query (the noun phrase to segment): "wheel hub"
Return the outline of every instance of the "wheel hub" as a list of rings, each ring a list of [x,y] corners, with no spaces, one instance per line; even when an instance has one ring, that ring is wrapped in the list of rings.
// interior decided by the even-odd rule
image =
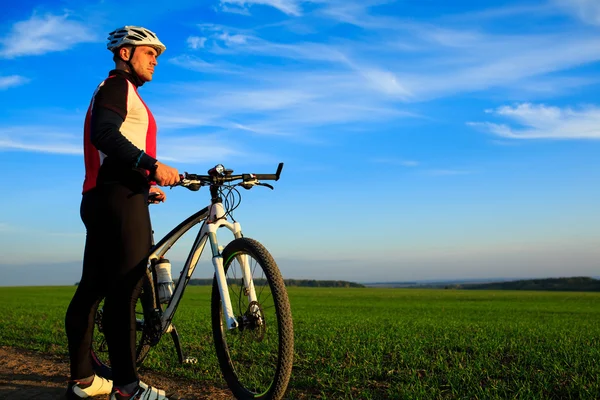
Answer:
[[[266,330],[266,324],[264,318],[264,314],[262,309],[260,305],[257,301],[253,301],[249,304],[245,313],[238,319],[240,332],[249,331],[251,332],[256,342],[261,342],[264,338]]]

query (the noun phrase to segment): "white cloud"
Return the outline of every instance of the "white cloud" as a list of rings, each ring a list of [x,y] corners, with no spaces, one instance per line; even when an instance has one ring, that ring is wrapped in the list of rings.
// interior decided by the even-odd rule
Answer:
[[[466,48],[479,47],[483,43],[487,43],[492,46],[497,41],[485,34],[468,28],[462,29],[455,29],[427,24],[414,24],[408,28],[414,35],[422,40],[447,48]]]
[[[225,13],[230,13],[242,15],[249,16],[251,15],[249,9],[244,7],[236,6],[228,6],[224,4],[221,4],[220,11],[227,12]]]
[[[589,24],[600,26],[600,2],[597,0],[553,0],[553,3],[563,8],[583,21]]]
[[[425,172],[427,175],[436,176],[445,176],[464,175],[468,175],[473,174],[473,171],[458,169],[431,169],[433,170],[428,170]]]
[[[196,49],[203,48],[207,39],[205,37],[191,36],[187,39],[188,46],[192,49]]]
[[[226,45],[230,46],[235,45],[243,45],[254,39],[255,38],[253,38],[247,35],[239,34],[230,35],[228,32],[224,32],[216,36],[219,40],[223,41]]]
[[[428,99],[466,92],[481,91],[491,89],[520,87],[531,79],[593,63],[600,60],[600,38],[592,36],[544,35],[488,35],[472,36],[469,46],[458,47],[446,42],[442,47],[430,46],[422,51],[425,56],[416,56],[409,61],[410,68],[397,67],[396,75],[407,91],[414,94],[416,99]],[[559,85],[565,84],[563,78],[557,78]],[[427,33],[423,38],[431,38],[431,34]],[[449,46],[453,49],[449,52],[444,49]]]
[[[206,50],[222,56],[237,55],[241,53],[280,58],[286,58],[303,61],[318,61],[338,63],[346,63],[347,59],[343,53],[336,47],[325,43],[309,42],[293,43],[282,43],[266,40],[256,35],[256,32],[238,30],[233,28],[209,24],[210,25],[200,25],[200,28],[209,34],[209,40],[205,44]]]
[[[212,125],[211,119],[199,120],[189,116],[186,118],[170,115],[165,117],[157,116],[162,133],[159,140],[158,156],[165,161],[174,161],[189,164],[217,163],[229,160],[250,159],[260,154],[256,151],[247,152],[248,146],[242,147],[238,140],[232,140],[224,135],[205,134],[192,136],[173,135],[171,130],[193,126],[200,126],[204,127]],[[83,149],[80,135],[58,133],[59,129],[40,126],[0,127],[0,151],[20,151],[83,156]],[[225,121],[221,125],[231,127],[232,123]],[[259,155],[267,160],[268,155]],[[0,232],[4,228],[0,222]]]
[[[482,129],[500,137],[514,139],[600,139],[600,108],[596,106],[589,106],[576,109],[568,107],[562,108],[538,104],[523,103],[512,106],[503,106],[493,110],[486,110],[487,113],[512,120],[512,124],[500,124],[492,122],[469,122],[468,125]]]
[[[200,26],[208,38],[205,44],[206,50],[216,57],[233,59],[241,53],[263,58],[263,65],[271,65],[273,59],[289,59],[297,62],[301,70],[338,72],[352,70],[365,86],[385,96],[391,96],[403,101],[421,101],[463,93],[500,89],[526,91],[541,91],[553,94],[584,85],[590,80],[555,75],[561,72],[600,61],[600,36],[553,31],[546,33],[491,33],[468,27],[456,28],[439,24],[406,21],[394,17],[369,15],[365,5],[328,5],[324,10],[344,10],[355,17],[358,23],[370,18],[372,23],[365,27],[366,36],[356,40],[345,37],[328,36],[326,41],[287,40],[283,42],[262,38],[257,30],[243,30],[210,24]],[[543,81],[543,86],[528,84],[534,80]]]
[[[23,151],[75,155],[82,155],[83,151],[80,136],[60,133],[60,129],[55,129],[44,126],[22,126],[20,127],[0,128],[0,151]]]
[[[246,53],[255,55],[282,58],[287,58],[307,63],[318,62],[332,63],[346,70],[350,69],[355,71],[362,82],[371,89],[388,95],[406,99],[413,95],[392,71],[371,65],[366,61],[353,61],[345,54],[344,49],[325,43],[306,42],[287,44],[289,43],[278,43],[266,40],[248,32],[237,32],[230,34],[227,27],[216,27],[211,25],[201,28],[211,31],[210,38],[216,46],[207,49],[221,55],[230,55],[242,53]]]
[[[505,5],[498,7],[472,11],[456,15],[452,15],[447,18],[452,20],[476,22],[480,23],[485,20],[493,19],[512,18],[521,16],[525,16],[530,20],[534,17],[543,17],[556,13],[547,5],[549,4],[542,3],[538,4],[525,4]]]
[[[254,5],[266,5],[277,9],[286,14],[294,16],[299,16],[302,14],[302,10],[298,1],[292,0],[221,0],[222,11],[232,11],[226,8],[228,4],[235,6],[234,11],[240,13],[239,10],[247,10],[248,7]]]
[[[187,164],[195,164],[216,163],[231,160],[251,160],[256,157],[266,160],[270,160],[269,156],[258,151],[248,151],[251,146],[241,146],[239,140],[234,140],[223,134],[206,134],[190,136],[173,135],[173,129],[195,126],[207,127],[213,125],[210,119],[196,119],[188,116],[187,118],[170,115],[163,117],[158,115],[159,126],[162,132],[159,139],[158,156],[163,160],[170,162],[174,161]],[[18,151],[83,156],[83,149],[80,135],[58,133],[59,129],[40,126],[0,127],[0,153],[4,151]],[[231,122],[223,121],[220,125],[232,128]],[[0,232],[7,229],[0,221]]]
[[[187,112],[177,113],[176,110],[180,110],[180,107],[174,107],[172,110],[167,108],[162,110],[158,106],[159,112],[153,113],[157,115],[157,120],[160,121],[160,129],[174,130],[195,127],[209,126],[210,127],[218,126],[219,119],[209,115],[198,115],[198,113],[185,113]]]
[[[11,75],[9,76],[0,76],[0,90],[8,89],[8,88],[22,85],[30,81],[26,78],[22,76],[16,75]]]
[[[600,61],[600,38],[597,34],[583,35],[572,27],[557,33],[555,29],[544,33],[521,33],[517,30],[508,33],[491,33],[483,31],[479,25],[463,23],[452,25],[453,19],[434,22],[423,22],[386,15],[373,15],[368,4],[339,3],[335,1],[318,11],[327,17],[363,28],[371,36],[360,42],[348,41],[346,56],[358,65],[369,65],[373,70],[386,71],[388,76],[392,77],[384,87],[391,90],[396,83],[407,100],[424,100],[467,92],[501,88],[520,88],[531,79]],[[525,12],[528,7],[496,9],[487,18],[498,18]],[[585,1],[571,1],[586,8],[588,16],[596,15],[595,9],[600,7],[600,2],[595,0]],[[566,82],[563,77],[556,77],[556,85],[551,84],[555,79],[547,79],[546,91],[551,92],[563,89]],[[551,7],[547,6],[537,11],[536,15],[552,12]]]
[[[412,98],[412,93],[408,90],[404,84],[400,82],[397,76],[392,72],[369,67],[364,68],[358,67],[357,69],[372,86],[376,90],[387,94],[397,96],[404,99]]]
[[[244,69],[235,65],[227,64],[222,62],[216,63],[210,63],[198,57],[184,54],[184,55],[177,56],[169,59],[168,62],[186,69],[206,73],[231,74],[240,74]]]
[[[266,159],[267,157],[256,152],[247,152],[247,147],[240,146],[230,142],[221,136],[209,135],[204,135],[200,136],[176,137],[162,137],[160,143],[157,156],[162,160],[179,162],[177,163],[198,164],[222,163],[232,160],[244,161],[256,158]]]
[[[232,91],[227,91],[210,97],[209,101],[204,100],[202,101],[207,107],[211,103],[216,104],[228,109],[235,107],[241,114],[248,111],[257,112],[267,112],[292,108],[300,104],[305,104],[310,102],[321,96],[309,90],[303,90],[299,88],[292,89],[292,88],[283,89],[274,87],[275,88],[264,88],[252,90],[248,89],[244,89]]]
[[[422,168],[426,167],[420,162],[412,160],[397,158],[384,158],[376,158],[372,160],[373,163],[394,166],[398,166],[410,168],[418,173],[430,176],[444,176],[467,175],[473,174],[474,171],[465,169],[443,168],[431,169],[433,168]]]
[[[13,25],[9,34],[1,39],[2,47],[0,51],[0,57],[7,58],[12,58],[29,55],[38,55],[58,51],[64,51],[80,43],[96,41],[96,37],[89,29],[87,24],[69,19],[69,14],[59,15],[46,14],[41,16],[34,14],[30,19],[18,22]]]
[[[219,127],[225,130],[264,135],[291,136],[295,138],[311,136],[316,128],[336,125],[355,130],[365,129],[356,123],[368,123],[368,129],[397,119],[421,117],[396,105],[397,97],[382,96],[352,72],[326,73],[314,71],[301,71],[277,72],[263,69],[260,73],[255,71],[251,78],[246,74],[226,81],[178,84],[168,88],[168,92],[189,94],[189,98],[179,98],[176,102],[170,101],[160,107],[162,116],[157,116],[162,125],[169,124],[171,128],[180,129],[203,126]]]
[[[381,1],[369,1],[365,0],[358,2],[327,0],[319,2],[325,5],[321,8],[317,9],[315,13],[325,18],[340,22],[357,26],[369,30],[395,30],[403,27],[407,24],[397,18],[387,16],[373,15],[369,13],[369,8],[373,5],[381,4]]]
[[[410,168],[419,166],[421,164],[417,161],[404,159],[386,158],[376,158],[371,161],[378,164],[382,164],[396,166],[410,167]]]

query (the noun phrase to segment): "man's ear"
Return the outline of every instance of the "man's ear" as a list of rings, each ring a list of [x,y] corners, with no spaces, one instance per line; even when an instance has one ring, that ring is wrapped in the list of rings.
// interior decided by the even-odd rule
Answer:
[[[122,61],[130,61],[131,49],[128,47],[121,47],[119,50],[119,55]]]

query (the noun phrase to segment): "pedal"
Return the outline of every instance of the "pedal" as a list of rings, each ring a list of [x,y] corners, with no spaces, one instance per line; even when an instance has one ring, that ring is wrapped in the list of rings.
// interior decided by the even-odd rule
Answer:
[[[197,364],[198,361],[197,358],[193,357],[186,356],[185,358],[184,356],[183,363],[186,364]]]

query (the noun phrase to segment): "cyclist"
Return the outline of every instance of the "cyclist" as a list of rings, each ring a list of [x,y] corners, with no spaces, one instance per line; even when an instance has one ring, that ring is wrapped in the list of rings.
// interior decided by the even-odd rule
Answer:
[[[70,378],[66,395],[67,399],[78,399],[109,393],[111,400],[134,399],[149,400],[178,399],[140,381],[135,364],[135,303],[141,288],[141,279],[145,272],[152,234],[148,206],[149,202],[164,202],[166,196],[162,190],[149,184],[150,179],[160,186],[176,184],[180,180],[178,170],[156,160],[156,124],[152,114],[138,93],[138,88],[152,79],[158,56],[166,49],[154,33],[143,27],[125,26],[109,33],[107,48],[113,53],[115,68],[94,92],[85,120],[84,143],[85,178],[80,213],[87,232],[81,280],[67,310],[65,321],[70,359]],[[100,298],[104,298],[103,324],[114,381],[94,375],[90,351],[96,312]],[[149,200],[151,192],[156,196]]]

